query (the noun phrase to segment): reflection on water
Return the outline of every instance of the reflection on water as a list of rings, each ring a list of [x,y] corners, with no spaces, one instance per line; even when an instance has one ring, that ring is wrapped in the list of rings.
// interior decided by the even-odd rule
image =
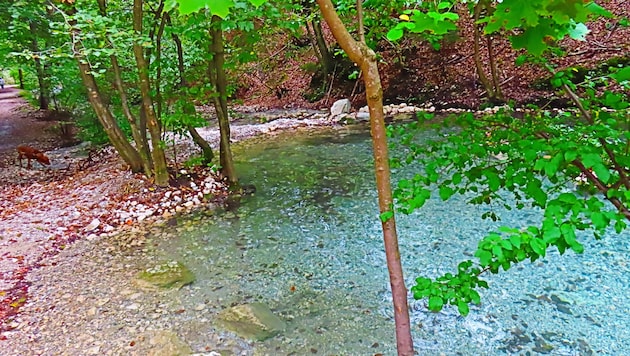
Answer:
[[[186,264],[196,273],[195,294],[181,289],[181,298],[193,298],[190,305],[209,301],[217,311],[227,306],[256,301],[264,302],[290,326],[283,334],[265,342],[249,343],[224,332],[226,351],[252,355],[395,355],[393,316],[374,187],[371,146],[367,132],[346,130],[329,131],[317,136],[305,133],[280,135],[267,144],[263,141],[238,147],[235,151],[242,182],[256,184],[257,194],[244,200],[237,214],[203,219],[185,235],[161,242],[157,250]],[[583,237],[588,249],[584,255],[550,253],[550,258],[530,264],[526,263],[498,276],[487,276],[492,288],[482,293],[482,306],[472,308],[469,316],[463,319],[452,307],[438,313],[427,312],[424,301],[410,301],[414,342],[419,355],[482,355],[527,354],[580,355],[598,354],[619,355],[630,354],[630,265],[630,235],[611,235],[594,244],[590,236]],[[434,199],[412,217],[397,216],[402,257],[408,287],[418,275],[433,276],[454,270],[467,251],[472,251],[483,233],[499,225],[479,219],[483,208],[465,205],[464,199],[457,197],[446,203]],[[502,224],[518,227],[537,220],[539,212],[532,210],[504,214]],[[191,341],[198,347],[204,345],[201,339]]]

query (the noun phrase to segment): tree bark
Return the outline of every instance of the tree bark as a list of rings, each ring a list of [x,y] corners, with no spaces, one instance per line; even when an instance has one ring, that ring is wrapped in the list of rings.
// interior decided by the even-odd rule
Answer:
[[[136,40],[134,42],[133,49],[139,76],[139,85],[142,98],[142,107],[146,116],[147,127],[151,138],[152,154],[155,177],[155,184],[159,186],[169,186],[169,180],[165,154],[161,142],[161,129],[154,111],[150,94],[150,85],[148,73],[148,65],[144,56],[144,50],[141,44]],[[143,0],[134,0],[133,11],[133,27],[136,35],[142,35]]]
[[[20,89],[24,90],[25,86],[24,85],[24,80],[23,71],[21,67],[18,71],[19,83],[20,83],[19,86]]]
[[[39,89],[39,108],[46,111],[49,107],[48,93],[47,80],[45,72],[44,67],[38,55],[39,49],[37,37],[37,30],[33,21],[29,21],[29,27],[32,36],[31,41],[31,50],[35,55],[33,56],[34,60]]]
[[[204,164],[210,164],[214,158],[214,153],[211,147],[207,141],[199,134],[194,126],[188,124],[187,128],[193,140],[202,150],[203,155],[204,159]]]
[[[214,85],[218,95],[214,97],[214,102],[220,130],[220,153],[219,151],[221,170],[222,174],[227,178],[231,188],[238,189],[238,179],[232,156],[230,140],[230,133],[229,114],[227,108],[227,81],[224,66],[225,59],[224,54],[223,33],[221,27],[221,18],[213,14],[212,20],[211,37],[212,42],[211,49],[212,54],[211,71],[211,81]]]
[[[109,139],[112,144],[123,159],[130,167],[133,172],[141,172],[143,168],[142,160],[138,152],[128,141],[112,114],[104,103],[95,80],[92,74],[89,64],[75,51],[75,56],[78,62],[80,75],[88,93],[88,99],[95,112]]]
[[[132,135],[142,162],[144,172],[148,175],[153,171],[153,164],[151,159],[151,155],[146,134],[142,134],[141,127],[146,127],[146,125],[142,125],[137,117],[132,113],[128,103],[128,99],[126,93],[123,83],[119,64],[116,55],[112,54],[110,57],[114,78],[114,85],[117,90],[120,97],[122,110],[130,126]],[[107,9],[105,0],[98,0],[100,16],[107,17]],[[109,41],[109,46],[113,48],[113,44]]]
[[[346,29],[333,6],[331,0],[317,0],[320,9],[333,34],[337,41],[352,61],[358,65],[364,74],[364,80],[370,116],[372,141],[374,154],[376,180],[380,213],[393,212],[393,200],[391,188],[388,149],[384,119],[383,106],[383,96],[376,56],[374,52],[363,42],[356,42]],[[410,327],[410,322],[408,309],[407,296],[400,256],[394,215],[382,222],[384,244],[393,300],[398,355],[409,356],[414,355]]]
[[[176,46],[178,63],[178,71],[180,80],[179,87],[187,87],[187,82],[185,78],[185,68],[183,54],[183,48],[181,40],[176,33],[172,32],[171,36]],[[172,22],[170,16],[168,12],[165,13],[165,18],[167,22],[167,25],[172,26]]]

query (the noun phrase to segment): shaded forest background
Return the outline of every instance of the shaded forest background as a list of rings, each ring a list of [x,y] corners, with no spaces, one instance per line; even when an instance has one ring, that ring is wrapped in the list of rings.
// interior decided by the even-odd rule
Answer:
[[[379,64],[383,83],[385,104],[404,102],[419,105],[430,104],[438,109],[451,108],[476,109],[488,104],[484,87],[478,79],[473,58],[473,20],[466,9],[461,9],[459,24],[460,32],[447,37],[441,44],[442,48],[437,51],[421,38],[408,35],[402,42],[394,43],[384,40],[378,44],[377,52],[381,57]],[[326,107],[340,97],[351,98],[354,108],[365,105],[364,91],[360,79],[348,79],[356,69],[340,52],[339,48],[323,22],[325,36],[335,56],[336,67],[327,79],[317,73],[317,59],[308,38],[292,37],[279,33],[260,44],[259,51],[260,60],[247,65],[245,72],[239,76],[238,89],[236,93],[237,102],[258,110],[284,108],[315,108]],[[552,60],[562,68],[575,67],[580,71],[576,78],[597,74],[609,65],[623,64],[630,62],[630,28],[621,26],[615,19],[601,18],[588,25],[591,31],[586,37],[586,41],[566,39],[561,44],[567,55]],[[525,51],[514,51],[505,37],[495,37],[494,42],[494,56],[498,69],[500,84],[506,100],[521,106],[531,103],[561,107],[568,105],[566,99],[556,95],[546,80],[549,74],[530,64],[515,66],[515,59]],[[601,5],[620,18],[629,17],[630,9],[626,0],[601,1]],[[488,71],[488,51],[483,40],[481,46],[482,61]],[[395,19],[397,14],[390,14]]]

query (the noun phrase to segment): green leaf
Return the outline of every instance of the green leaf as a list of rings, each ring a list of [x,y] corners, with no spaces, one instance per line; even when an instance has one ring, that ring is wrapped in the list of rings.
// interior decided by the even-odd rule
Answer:
[[[396,41],[403,37],[404,32],[403,32],[402,28],[399,28],[398,26],[388,31],[386,35],[387,39],[391,41]]]
[[[475,304],[480,304],[481,298],[478,292],[474,290],[470,290],[470,295],[471,301]],[[482,286],[483,286],[481,282],[482,282],[485,284],[484,288],[488,288],[488,286],[486,282],[484,281],[479,281],[479,285]]]
[[[463,316],[467,316],[469,313],[469,308],[468,303],[462,302],[464,301],[459,301],[457,305],[459,313]]]
[[[575,150],[570,150],[572,151],[566,151],[564,154],[564,158],[566,162],[571,162],[577,158],[578,154]]]
[[[611,74],[609,75],[618,82],[626,81],[630,80],[630,66],[626,66],[620,70],[615,73]]]
[[[613,15],[613,14],[601,6],[594,2],[591,2],[584,6],[591,12],[591,13],[600,16],[609,18],[614,16]]]
[[[179,12],[182,14],[189,14],[200,10],[205,8],[209,8],[212,14],[224,18],[230,13],[230,8],[235,6],[234,1],[232,0],[179,0]]]
[[[531,180],[527,182],[526,191],[534,200],[539,206],[544,207],[546,203],[547,199],[547,194],[541,189],[541,185],[540,181],[536,180]]]
[[[600,155],[595,153],[586,153],[581,156],[582,163],[583,163],[586,168],[590,168],[597,164],[603,164]]]
[[[553,225],[552,226],[546,227],[543,231],[543,238],[544,242],[552,244],[559,238],[561,237],[561,232],[560,230],[557,226]]]
[[[520,249],[522,241],[522,239],[520,235],[511,235],[509,239],[512,245],[518,249]]]
[[[434,296],[436,295],[429,297],[429,304],[428,306],[430,310],[436,312],[441,310],[444,304],[444,303],[443,299],[439,296]]]
[[[388,211],[386,211],[380,214],[380,218],[381,222],[386,222],[394,216],[394,212],[390,210]]]
[[[444,201],[448,200],[454,193],[454,191],[451,187],[447,186],[441,186],[439,189],[439,194],[440,198]]]
[[[564,154],[558,153],[544,166],[545,174],[549,177],[553,177],[557,172],[561,163],[562,163],[563,155]]]
[[[451,3],[447,2],[440,2],[437,7],[437,9],[445,9],[451,7]]]
[[[489,251],[485,250],[478,250],[475,254],[475,256],[479,258],[480,264],[482,266],[488,266],[492,260],[492,255]]]
[[[536,254],[544,257],[547,245],[546,244],[542,239],[538,238],[532,238],[530,242],[530,246],[532,249]]]
[[[560,229],[564,238],[564,239],[568,246],[574,246],[577,241],[576,242],[575,228],[571,225],[565,223],[560,226]]]
[[[513,246],[510,240],[501,240],[500,243],[501,247],[505,250],[513,250]]]
[[[608,183],[610,179],[611,175],[609,169],[605,165],[601,164],[596,164],[592,167],[594,172],[600,180],[604,183]]]

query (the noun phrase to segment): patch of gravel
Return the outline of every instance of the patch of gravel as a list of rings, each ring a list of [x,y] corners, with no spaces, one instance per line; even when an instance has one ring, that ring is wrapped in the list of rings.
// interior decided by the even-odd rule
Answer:
[[[194,211],[212,211],[226,193],[222,179],[209,169],[180,172],[189,179],[175,188],[155,189],[146,177],[126,171],[123,162],[109,149],[88,155],[85,150],[75,148],[47,152],[53,162],[51,170],[40,167],[29,170],[10,164],[1,174],[13,183],[0,186],[0,350],[2,355],[161,355],[196,352],[209,355],[229,354],[248,354],[248,345],[231,345],[219,332],[203,335],[190,335],[198,330],[212,330],[210,314],[218,311],[219,305],[189,305],[159,293],[144,292],[132,283],[133,276],[140,270],[153,262],[149,256],[151,243],[147,243],[146,236],[159,234],[164,225],[177,226],[177,215]],[[293,118],[280,118],[261,123],[242,123],[232,127],[233,142],[281,130],[334,125],[325,114],[300,115]],[[195,149],[189,138],[175,137],[179,152],[193,153]],[[210,142],[218,142],[218,131],[212,127],[198,130]],[[180,327],[182,318],[194,319],[200,328]],[[188,340],[206,340],[203,345],[198,342],[191,351]],[[186,351],[172,351],[172,347],[180,346]],[[195,293],[195,286],[187,286],[191,293]]]

